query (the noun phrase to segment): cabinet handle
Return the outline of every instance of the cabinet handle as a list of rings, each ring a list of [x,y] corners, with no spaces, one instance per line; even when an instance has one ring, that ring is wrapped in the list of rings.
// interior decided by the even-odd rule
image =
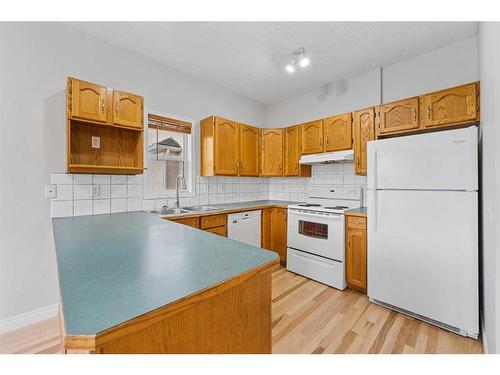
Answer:
[[[415,122],[417,117],[416,109],[414,109],[413,114],[413,118]]]
[[[429,105],[427,108],[427,113],[428,119],[431,119],[431,109]]]
[[[118,101],[115,106],[115,115],[118,116]]]
[[[102,99],[101,100],[101,109],[103,115],[105,112],[105,102],[104,98]]]

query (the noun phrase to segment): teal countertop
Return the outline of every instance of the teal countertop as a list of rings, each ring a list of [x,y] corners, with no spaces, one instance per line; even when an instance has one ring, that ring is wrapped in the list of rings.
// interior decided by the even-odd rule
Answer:
[[[346,211],[347,215],[349,213],[355,213],[367,215],[367,207],[361,207],[359,208],[358,208],[347,210]]]
[[[280,205],[285,206],[300,203],[298,202],[291,201],[271,200],[256,200],[258,201],[237,202],[233,203],[217,204],[212,204],[209,206],[219,207],[225,210],[235,210],[255,207],[259,206],[272,205]]]
[[[222,237],[163,219],[156,215],[144,212],[130,212],[113,214],[60,218],[53,219],[53,227],[56,249],[60,288],[63,303],[64,321],[67,335],[88,335],[95,334],[165,305],[172,303],[278,258],[276,253]]]

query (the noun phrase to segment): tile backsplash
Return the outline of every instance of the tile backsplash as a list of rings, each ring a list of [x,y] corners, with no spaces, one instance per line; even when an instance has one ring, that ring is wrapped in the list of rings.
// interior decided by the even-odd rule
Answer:
[[[312,168],[312,177],[263,178],[251,177],[196,177],[195,186],[195,197],[181,197],[181,206],[214,204],[256,200],[271,199],[295,201],[305,201],[310,186],[317,185],[342,186],[352,186],[366,188],[366,176],[354,176],[354,163],[315,164]],[[144,197],[143,176],[75,174],[56,173],[51,175],[51,183],[57,186],[56,196],[51,203],[51,217],[58,217],[101,214],[132,211],[160,209],[163,205],[172,206],[176,198],[162,199],[150,199]],[[93,193],[92,186],[98,191]]]

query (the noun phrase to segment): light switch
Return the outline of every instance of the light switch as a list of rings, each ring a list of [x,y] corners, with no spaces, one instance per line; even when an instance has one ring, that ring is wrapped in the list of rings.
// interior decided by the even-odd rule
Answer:
[[[47,198],[51,198],[53,199],[57,197],[57,185],[53,184],[55,185],[46,185],[45,188],[45,197]]]
[[[100,146],[100,137],[92,136],[92,148],[98,148],[99,150]]]

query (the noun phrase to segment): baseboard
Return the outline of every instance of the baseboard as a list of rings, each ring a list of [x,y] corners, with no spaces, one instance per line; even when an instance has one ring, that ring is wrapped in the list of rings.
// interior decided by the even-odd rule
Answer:
[[[4,333],[20,328],[33,324],[40,321],[48,319],[54,317],[58,315],[59,308],[58,304],[54,304],[31,311],[12,317],[6,319],[0,320],[0,334]]]
[[[481,338],[483,349],[483,353],[485,354],[489,354],[488,347],[488,342],[485,328],[484,323],[484,319],[482,314],[480,314],[481,333]]]

